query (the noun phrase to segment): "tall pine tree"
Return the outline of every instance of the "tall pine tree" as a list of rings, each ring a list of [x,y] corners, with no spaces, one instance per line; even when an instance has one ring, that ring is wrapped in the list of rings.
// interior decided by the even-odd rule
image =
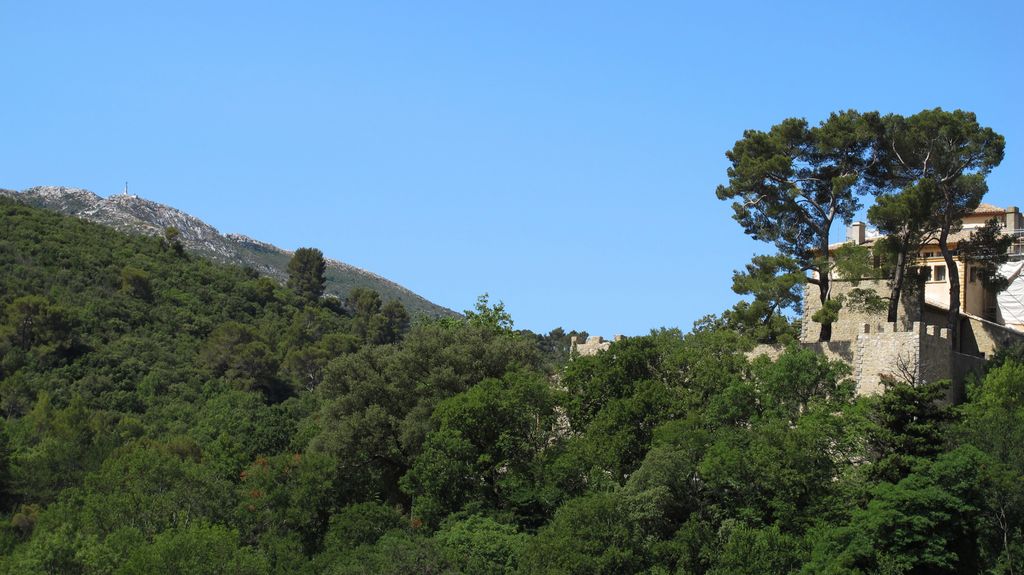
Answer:
[[[289,277],[287,285],[301,297],[309,301],[316,301],[323,295],[326,281],[325,274],[325,262],[322,252],[315,248],[298,248],[288,264]]]
[[[807,281],[818,286],[819,299],[824,309],[830,300],[832,263],[828,249],[830,232],[835,220],[849,221],[861,207],[859,199],[861,177],[873,161],[873,144],[880,129],[878,113],[864,114],[851,110],[833,114],[819,125],[812,127],[804,119],[790,118],[766,131],[748,130],[726,155],[732,164],[728,169],[729,184],[717,187],[717,197],[722,200],[733,200],[734,217],[749,235],[758,240],[774,243],[781,254],[794,258],[804,270],[818,272]],[[825,320],[821,324],[820,341],[831,340],[831,321]]]

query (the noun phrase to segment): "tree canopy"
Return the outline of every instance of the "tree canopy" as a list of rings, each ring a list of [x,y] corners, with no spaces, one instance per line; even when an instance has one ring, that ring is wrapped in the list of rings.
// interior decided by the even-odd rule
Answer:
[[[974,113],[961,110],[947,111],[936,108],[905,117],[895,114],[886,115],[883,121],[884,127],[877,145],[879,161],[868,176],[878,190],[909,189],[916,198],[907,201],[930,210],[925,229],[935,234],[947,268],[950,287],[948,322],[953,346],[957,345],[959,329],[960,297],[960,282],[957,263],[949,244],[950,235],[961,229],[963,219],[978,207],[987,190],[986,176],[1004,159],[1005,139],[990,128],[980,125]],[[918,211],[907,221],[916,227]]]
[[[300,248],[295,251],[288,265],[288,286],[300,297],[310,301],[316,301],[323,295],[326,281],[325,272],[325,261],[322,252],[315,248]]]
[[[317,298],[254,273],[179,254],[162,238],[130,236],[0,198],[0,573],[286,573],[586,573],[709,574],[756,573],[1020,573],[1024,568],[1024,353],[1008,350],[968,386],[967,403],[954,408],[938,403],[944,385],[889,380],[885,396],[857,397],[846,365],[795,344],[754,358],[752,344],[770,336],[728,315],[703,320],[687,333],[669,328],[618,341],[596,356],[569,356],[567,339],[582,332],[558,328],[543,336],[515,329],[509,310],[483,296],[464,318],[416,318],[372,291],[353,290],[344,302]],[[734,277],[737,291],[753,297],[750,317],[762,324],[796,301],[802,267],[783,255],[757,257]],[[828,264],[854,271],[866,263],[855,250]],[[771,324],[780,342],[794,327]]]
[[[851,110],[835,113],[817,126],[811,126],[803,119],[789,118],[766,131],[748,130],[726,155],[730,162],[727,185],[718,186],[717,195],[720,200],[733,200],[734,218],[753,239],[774,243],[781,253],[794,259],[802,268],[817,273],[809,281],[817,285],[822,306],[830,299],[830,283],[831,264],[828,247],[831,228],[836,221],[850,221],[861,207],[860,196],[866,191],[861,185],[863,175],[874,160],[874,142],[881,127],[878,113],[863,114]],[[820,339],[825,342],[831,338],[830,322],[821,325]]]

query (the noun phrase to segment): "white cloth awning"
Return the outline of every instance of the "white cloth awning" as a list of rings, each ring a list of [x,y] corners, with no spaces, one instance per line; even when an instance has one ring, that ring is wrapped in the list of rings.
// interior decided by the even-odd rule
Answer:
[[[1010,283],[1007,289],[997,294],[997,321],[1001,324],[1024,324],[1024,274],[1021,273],[1024,268],[1024,261],[1020,262],[1009,262],[1000,266],[999,273],[1008,279]]]

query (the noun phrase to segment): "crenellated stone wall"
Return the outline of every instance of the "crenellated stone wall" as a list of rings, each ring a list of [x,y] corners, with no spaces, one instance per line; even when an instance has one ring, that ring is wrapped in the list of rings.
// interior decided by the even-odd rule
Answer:
[[[852,364],[853,376],[857,384],[857,394],[868,395],[884,392],[881,382],[886,378],[916,382],[920,381],[919,364],[920,342],[920,332],[915,330],[901,331],[886,331],[884,325],[872,332],[868,323],[864,333],[858,335],[855,346],[854,359]]]
[[[975,369],[978,358],[968,356],[960,363],[965,367],[958,371],[954,365],[947,329],[914,321],[908,329],[894,329],[892,324],[862,324],[857,335],[851,340],[835,340],[828,342],[803,342],[802,346],[822,354],[831,360],[842,361],[851,366],[851,376],[855,382],[858,395],[868,395],[884,392],[882,381],[888,378],[917,384],[955,378],[964,369]],[[784,350],[779,346],[759,345],[746,355],[751,358],[766,354],[774,360]],[[848,327],[845,333],[853,330]]]
[[[577,336],[572,336],[570,342],[570,349],[582,356],[586,356],[595,355],[600,352],[608,350],[613,342],[605,340],[602,336],[589,336],[585,342],[579,342]],[[622,341],[625,337],[621,335],[614,335],[614,342]]]
[[[888,323],[885,311],[873,312],[854,309],[845,305],[839,314],[839,320],[832,324],[832,341],[855,341],[858,335],[863,334],[863,325],[868,324],[876,331]],[[814,342],[818,340],[821,326],[810,318],[821,308],[818,286],[807,283],[804,288],[803,311],[800,340],[804,342]],[[896,324],[903,331],[911,329],[912,322],[922,320],[923,291],[914,289],[909,285],[902,291]],[[889,297],[888,283],[884,280],[863,280],[856,282],[832,278],[830,291],[833,299],[847,296],[855,289],[874,291],[887,302]]]
[[[828,342],[817,342],[820,326],[809,318],[820,308],[817,286],[808,285],[805,294],[801,344],[833,360],[842,360],[850,365],[858,394],[866,395],[884,392],[883,381],[888,378],[917,383],[951,380],[952,384],[947,393],[947,400],[955,403],[964,400],[964,380],[973,373],[981,374],[986,358],[1000,348],[1016,342],[1024,342],[1024,333],[966,314],[962,316],[959,351],[954,350],[946,324],[946,314],[933,306],[924,304],[923,290],[908,289],[903,293],[896,323],[887,322],[884,312],[872,313],[846,307],[840,311],[839,320],[833,324],[832,339]],[[855,283],[841,280],[833,280],[832,297],[841,297],[858,288],[874,290],[880,297],[887,298],[889,291],[886,281],[866,280]],[[775,359],[782,351],[782,347],[761,345],[747,354],[750,358],[766,354]]]

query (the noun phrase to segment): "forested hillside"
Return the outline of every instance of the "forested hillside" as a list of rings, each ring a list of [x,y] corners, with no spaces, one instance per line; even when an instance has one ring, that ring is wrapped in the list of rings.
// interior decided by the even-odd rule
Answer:
[[[968,404],[952,409],[936,404],[942,388],[892,381],[885,396],[855,399],[846,366],[793,346],[776,361],[745,358],[752,342],[727,319],[707,318],[686,335],[671,329],[619,342],[598,356],[568,358],[562,330],[543,336],[515,331],[503,308],[483,300],[463,318],[410,320],[402,305],[358,289],[345,301],[308,298],[267,278],[191,256],[166,239],[124,235],[104,227],[0,199],[0,513],[0,573],[190,574],[195,573],[581,573],[717,574],[792,573],[1023,573],[1024,560],[1024,353],[995,358],[983,380],[970,383]]]
[[[281,280],[286,279],[290,253],[275,246],[240,234],[221,234],[217,229],[196,217],[169,206],[132,195],[116,194],[104,198],[87,190],[68,187],[42,186],[27,189],[20,192],[0,189],[0,197],[8,197],[33,206],[40,207],[109,226],[121,231],[142,235],[163,236],[171,228],[177,240],[187,252],[218,262],[251,268],[264,275]],[[375,274],[337,260],[326,260],[326,278],[325,293],[345,299],[353,289],[363,288],[372,289],[388,299],[398,299],[413,316],[422,314],[432,317],[457,316],[455,312],[431,302],[404,287]]]

